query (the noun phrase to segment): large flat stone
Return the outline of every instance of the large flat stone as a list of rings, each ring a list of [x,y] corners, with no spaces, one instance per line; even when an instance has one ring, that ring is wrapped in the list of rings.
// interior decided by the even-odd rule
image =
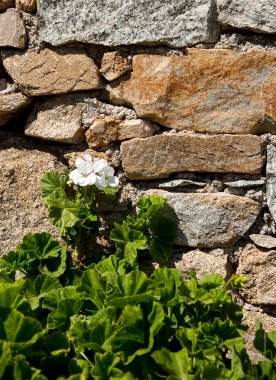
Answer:
[[[276,134],[276,99],[273,95],[275,91],[275,77],[272,73],[276,68],[276,52],[271,50],[258,50],[246,52],[237,52],[232,50],[208,49],[189,49],[186,56],[136,55],[133,60],[133,71],[129,79],[118,80],[107,86],[111,101],[116,104],[128,104],[133,106],[139,117],[150,119],[170,128],[179,130],[214,133],[222,133],[257,134],[267,132]]]
[[[240,292],[246,301],[252,304],[261,305],[276,305],[276,289],[275,285],[276,273],[276,252],[274,251],[264,252],[255,247],[254,247],[243,250],[239,260],[239,265],[237,271],[238,274],[242,274],[249,277],[251,280]]]
[[[163,196],[168,199],[168,207],[165,208],[164,212],[167,217],[176,223],[178,227],[176,241],[177,245],[194,247],[199,248],[211,248],[226,247],[234,244],[246,233],[256,220],[260,212],[261,208],[260,204],[248,198],[224,193],[172,193],[160,190],[150,190],[145,194],[153,194]]]
[[[82,115],[85,105],[83,96],[75,94],[56,96],[50,99],[43,99],[36,102],[33,112],[30,115],[25,130],[26,135],[52,141],[56,141],[71,144],[77,144],[84,141],[84,130],[82,127]]]
[[[99,71],[92,59],[87,56],[83,50],[79,49],[62,48],[50,49],[47,48],[39,52],[34,49],[30,49],[23,52],[13,51],[2,53],[3,63],[4,67],[15,83],[19,86],[23,93],[30,96],[36,96],[66,93],[76,91],[97,89],[103,87],[100,77]]]
[[[218,27],[215,0],[174,0],[167,2],[160,0],[146,0],[142,1],[128,0],[107,0],[103,1],[93,0],[61,0],[57,1],[47,0],[38,0],[38,8],[41,26],[40,32],[43,40],[53,45],[59,45],[74,41],[112,46],[132,44],[165,44],[178,47],[195,44],[201,42],[215,42],[218,35]]]
[[[40,182],[41,178],[47,171],[56,169],[63,171],[66,167],[58,161],[55,154],[44,152],[45,146],[41,150],[32,148],[33,143],[19,136],[9,136],[8,132],[0,131],[0,239],[1,243],[0,248],[0,255],[14,249],[21,240],[24,235],[29,232],[40,232],[44,231],[51,232],[58,236],[58,232],[52,225],[48,217],[48,212],[42,204],[40,194]]]
[[[7,124],[11,120],[18,115],[21,110],[27,107],[31,103],[32,99],[26,96],[19,91],[16,91],[11,85],[10,89],[9,86],[5,80],[0,80],[0,126]]]
[[[215,172],[226,173],[228,172],[257,174],[261,172],[263,161],[261,154],[260,138],[256,136],[246,135],[210,135],[192,134],[189,133],[185,134],[167,134],[155,136],[143,139],[136,138],[122,143],[121,147],[123,168],[128,178],[134,180],[161,178],[165,178],[172,173],[181,172]]]
[[[19,11],[14,9],[10,9],[4,13],[0,14],[0,47],[11,47],[23,49],[25,48],[27,40],[26,31],[23,19],[21,17]]]
[[[224,29],[239,29],[248,30],[261,33],[276,33],[276,2],[272,0],[223,0],[218,0],[218,18]]]

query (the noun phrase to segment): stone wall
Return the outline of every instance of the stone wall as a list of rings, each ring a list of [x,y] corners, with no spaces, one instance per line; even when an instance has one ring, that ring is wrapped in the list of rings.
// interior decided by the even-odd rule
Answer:
[[[48,230],[58,235],[48,221],[46,212],[39,199],[39,180],[48,169],[62,170],[85,151],[109,159],[121,181],[120,198],[115,205],[103,204],[106,216],[112,220],[125,212],[142,194],[157,193],[165,196],[170,204],[166,214],[179,223],[174,264],[185,273],[195,268],[199,275],[215,271],[228,278],[234,271],[249,276],[252,280],[241,293],[236,295],[237,301],[244,304],[247,319],[251,323],[257,315],[270,330],[275,325],[276,303],[276,137],[276,3],[272,0],[172,0],[167,4],[160,0],[135,1],[131,0],[58,0],[0,0],[0,205],[0,224],[1,254],[14,248],[26,232]]]

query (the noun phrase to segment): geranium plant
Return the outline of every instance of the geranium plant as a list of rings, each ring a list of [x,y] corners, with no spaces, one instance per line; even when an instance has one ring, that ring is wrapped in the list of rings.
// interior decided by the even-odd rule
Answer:
[[[88,245],[89,241],[98,234],[100,225],[97,204],[97,197],[100,192],[110,195],[114,195],[118,190],[119,181],[118,177],[114,176],[114,170],[105,159],[94,158],[89,154],[84,154],[83,158],[77,158],[75,162],[76,169],[62,175],[56,171],[52,171],[44,175],[41,182],[41,192],[43,200],[49,210],[49,217],[53,224],[60,229],[61,235],[66,237],[73,245],[78,256],[83,253],[83,244]]]

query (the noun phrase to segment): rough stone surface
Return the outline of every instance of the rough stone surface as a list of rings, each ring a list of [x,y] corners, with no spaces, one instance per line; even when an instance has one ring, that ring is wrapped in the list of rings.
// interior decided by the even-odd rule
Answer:
[[[133,70],[130,79],[118,80],[106,86],[110,93],[110,100],[115,104],[128,104],[133,106],[139,117],[150,119],[170,128],[180,130],[202,132],[252,134],[265,132],[276,133],[275,125],[276,101],[273,95],[275,91],[275,77],[272,71],[276,69],[276,52],[271,50],[258,50],[241,53],[228,49],[189,49],[187,55],[181,56],[142,55],[136,55],[133,59]]]
[[[29,13],[34,13],[36,11],[37,5],[37,1],[35,0],[16,0],[16,8],[22,11]]]
[[[242,180],[227,182],[223,183],[227,186],[234,188],[248,188],[262,186],[267,182],[263,179],[259,179],[261,180]]]
[[[250,0],[252,1],[244,0],[218,0],[218,18],[224,29],[239,29],[248,30],[261,33],[272,33],[276,34],[276,5],[275,1],[267,0]]]
[[[26,135],[43,139],[48,140],[71,144],[77,144],[84,141],[84,130],[82,127],[82,115],[85,105],[81,96],[75,95],[65,95],[37,101],[33,111],[30,115],[25,130]]]
[[[18,11],[14,9],[10,9],[4,13],[0,14],[0,47],[11,47],[23,49],[25,48],[27,39],[26,35],[26,31],[24,23]]]
[[[276,248],[276,238],[271,236],[258,234],[252,234],[251,236],[250,234],[250,239],[258,246],[260,247],[269,249]]]
[[[14,5],[14,0],[0,0],[0,11],[4,11],[9,8],[12,8]]]
[[[188,273],[188,272],[193,270],[196,271],[197,278],[200,278],[207,274],[214,273],[219,274],[225,278],[227,275],[227,270],[228,266],[227,261],[227,255],[215,254],[211,253],[211,254],[203,252],[199,250],[193,250],[183,254],[181,258],[175,260],[174,263],[175,267],[180,270],[185,277]]]
[[[114,52],[109,52],[104,54],[102,59],[100,72],[104,77],[107,81],[112,81],[118,78],[130,70],[131,70],[132,66],[131,61],[128,57],[124,57],[120,52],[116,51]]]
[[[118,139],[121,140],[129,139],[134,138],[142,138],[154,136],[152,135],[159,130],[159,127],[155,124],[151,123],[151,122],[140,119],[129,120],[125,119],[127,120],[123,120],[120,126]]]
[[[187,133],[185,134],[168,134],[155,136],[144,139],[134,139],[122,143],[121,147],[123,167],[128,178],[137,180],[144,179],[164,178],[172,173],[184,171],[193,172],[217,172],[224,173],[229,172],[259,174],[262,168],[263,162],[261,154],[260,138],[256,136],[244,135],[204,135]]]
[[[173,0],[169,2],[158,0],[137,1],[133,0],[106,0],[102,2],[95,0],[61,0],[54,2],[50,0],[38,0],[38,9],[40,18],[42,39],[53,45],[59,45],[70,42],[77,41],[112,46],[132,44],[166,44],[177,47],[192,45],[202,42],[215,42],[218,37],[218,27],[215,0]]]
[[[93,60],[86,55],[83,50],[79,49],[62,48],[50,49],[47,48],[39,52],[34,49],[30,49],[23,52],[9,51],[11,52],[2,53],[4,66],[8,73],[14,81],[26,95],[35,96],[66,93],[76,91],[97,89],[102,87],[99,71]]]
[[[266,166],[267,188],[267,204],[269,208],[269,210],[275,222],[276,220],[276,147],[271,144],[267,146],[267,162]]]
[[[103,118],[96,118],[91,126],[85,134],[86,140],[90,148],[103,147],[110,144],[118,139],[118,132],[120,125],[121,119],[115,116],[110,116]]]
[[[0,254],[3,254],[15,248],[25,234],[29,232],[39,232],[46,231],[51,232],[57,235],[57,231],[53,227],[48,218],[48,212],[42,204],[40,196],[40,181],[43,174],[50,170],[56,169],[63,170],[64,166],[59,162],[53,154],[38,149],[34,149],[22,136],[9,138],[7,132],[0,132],[1,136],[0,141],[0,239],[1,243],[0,248]]]
[[[15,90],[14,87],[8,85],[5,80],[0,80],[0,126],[7,124],[11,120],[18,115],[21,110],[27,107],[31,103],[32,99],[26,96],[20,92]]]
[[[194,193],[172,193],[161,190],[149,190],[145,194],[154,194],[164,196],[168,201],[168,206],[164,211],[165,215],[177,224],[178,228],[176,240],[177,245],[194,247],[199,248],[214,248],[231,246],[235,243],[246,233],[256,220],[260,212],[261,208],[260,204],[248,198],[222,193],[209,193],[204,194]]]
[[[121,116],[115,115],[95,119],[90,127],[85,134],[87,142],[90,148],[104,147],[116,141],[120,141],[124,140],[138,137],[143,138],[152,136],[159,128],[153,124],[149,122],[139,119],[127,120],[129,119],[122,120]]]
[[[95,119],[99,118],[103,118],[111,116],[114,116],[120,119],[126,119],[128,120],[137,119],[137,114],[132,110],[128,108],[121,106],[116,106],[106,103],[104,103],[95,98],[93,98],[86,101],[86,108],[83,115],[83,124],[85,129],[89,129],[92,125]]]
[[[239,265],[237,271],[238,274],[242,274],[249,277],[251,280],[240,292],[246,301],[252,304],[261,305],[276,305],[276,289],[275,285],[276,275],[276,251],[264,252],[255,247],[251,247],[244,250],[241,255],[239,261]]]

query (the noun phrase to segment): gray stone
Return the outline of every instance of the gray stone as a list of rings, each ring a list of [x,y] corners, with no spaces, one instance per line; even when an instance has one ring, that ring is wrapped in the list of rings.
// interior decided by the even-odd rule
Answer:
[[[261,33],[276,33],[276,2],[273,0],[218,0],[218,18],[224,29],[238,29],[249,30]]]
[[[266,183],[265,180],[261,179],[259,180],[241,180],[229,182],[227,182],[223,183],[227,186],[234,188],[247,188],[261,186],[265,184]]]
[[[24,49],[26,45],[27,39],[25,26],[23,21],[18,10],[13,9],[9,9],[4,13],[0,14],[0,47],[12,47],[17,48]]]
[[[237,274],[241,274],[250,278],[250,282],[248,282],[244,288],[240,290],[240,292],[245,300],[249,303],[257,305],[276,305],[276,289],[275,285],[276,275],[276,251],[263,252],[255,246],[247,248],[243,251],[239,259],[239,265],[237,270]]]
[[[193,250],[183,254],[180,260],[174,260],[174,264],[176,268],[180,270],[185,277],[189,271],[196,271],[197,278],[199,279],[205,275],[213,273],[220,274],[224,279],[227,275],[227,255],[219,255],[211,253],[206,253],[199,250]]]
[[[276,238],[268,235],[255,234],[251,234],[253,235],[250,235],[250,239],[258,246],[260,247],[269,249],[276,248]]]
[[[38,10],[41,26],[41,35],[44,40],[53,45],[60,45],[75,41],[112,46],[132,44],[165,44],[177,47],[188,46],[203,42],[209,43],[217,41],[218,36],[218,27],[215,0],[173,0],[166,2],[159,0],[145,0],[141,1],[129,0],[107,0],[103,1],[93,0],[38,0]]]
[[[194,247],[199,248],[217,248],[230,246],[234,244],[246,233],[256,220],[260,212],[261,208],[260,204],[245,197],[230,195],[223,193],[190,193],[186,194],[180,193],[172,193],[160,190],[150,190],[145,193],[163,196],[168,200],[168,207],[165,208],[164,212],[167,217],[178,225],[177,237],[175,242],[177,245]]]
[[[73,95],[65,95],[37,101],[32,113],[29,117],[25,131],[26,135],[52,141],[56,141],[71,144],[77,144],[84,141],[84,130],[82,127],[82,113],[85,106],[82,96],[75,94]]]
[[[161,183],[157,186],[160,188],[173,188],[178,187],[195,186],[202,187],[207,185],[207,183],[202,182],[198,182],[190,180],[178,179],[179,180],[174,180],[162,183]]]
[[[276,221],[276,147],[271,144],[267,146],[267,163],[266,167],[267,187],[267,204],[270,212],[274,220]]]

